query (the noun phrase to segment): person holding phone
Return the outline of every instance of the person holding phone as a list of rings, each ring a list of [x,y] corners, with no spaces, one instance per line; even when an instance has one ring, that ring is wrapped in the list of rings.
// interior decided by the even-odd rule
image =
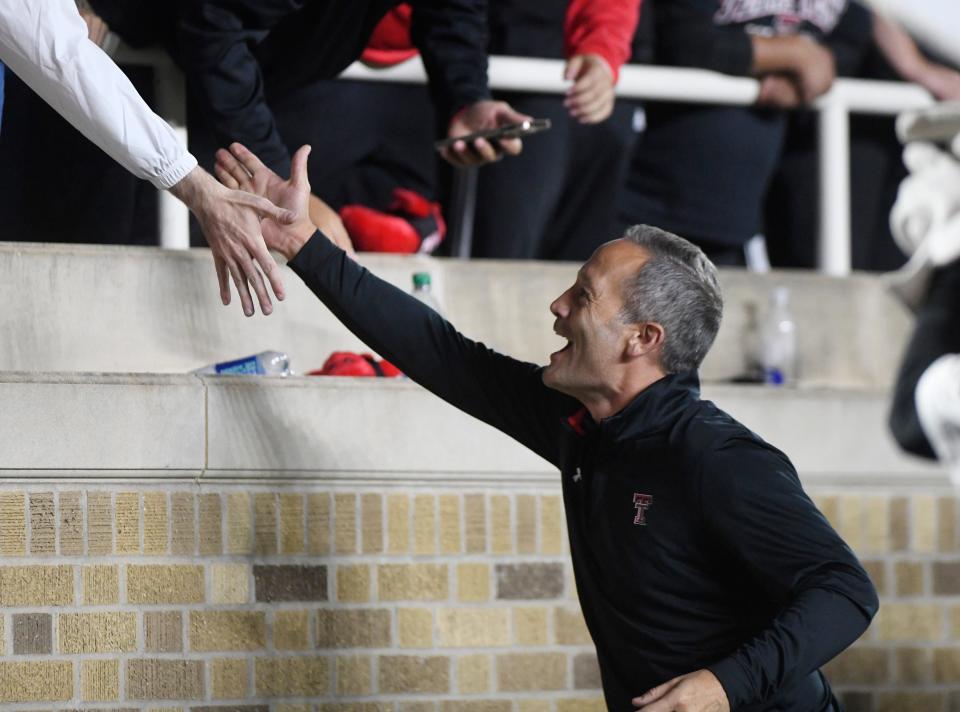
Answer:
[[[550,0],[490,0],[490,54],[565,59],[564,77],[571,85],[564,96],[528,93],[500,94],[521,112],[551,121],[551,129],[528,142],[522,157],[484,168],[479,174],[473,255],[490,258],[586,259],[598,244],[598,236],[611,233],[617,218],[616,199],[626,174],[627,158],[635,136],[632,131],[633,106],[627,102],[616,106],[614,92],[620,67],[629,59],[641,9],[640,0],[569,0],[565,4]]]
[[[190,90],[218,148],[237,140],[251,146],[278,175],[289,175],[290,153],[272,106],[295,96],[300,106],[286,118],[306,130],[319,130],[341,137],[346,127],[336,105],[309,102],[309,89],[324,79],[331,79],[360,57],[377,24],[399,2],[395,0],[173,0],[91,0],[92,8],[121,36],[162,43],[184,70]],[[529,119],[505,103],[491,100],[487,80],[485,0],[412,0],[411,37],[422,56],[429,78],[430,95],[447,136],[463,134]],[[453,146],[444,156],[454,165],[480,165],[521,151],[522,141],[513,140],[494,145],[482,140]],[[310,200],[310,216],[341,245],[350,250],[350,240],[337,213],[315,195]],[[341,140],[331,151],[352,149]],[[151,27],[144,27],[141,17],[151,17]],[[391,107],[380,105],[379,111],[389,112]]]

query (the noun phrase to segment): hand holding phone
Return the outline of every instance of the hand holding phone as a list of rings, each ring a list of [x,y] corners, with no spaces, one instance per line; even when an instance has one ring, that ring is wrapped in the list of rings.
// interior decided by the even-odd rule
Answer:
[[[484,138],[484,133],[534,120],[532,116],[518,112],[506,102],[489,99],[482,99],[461,109],[451,119],[447,129],[448,140],[441,142],[440,153],[445,160],[455,166],[463,168],[479,166],[497,161],[502,158],[519,154],[523,147],[523,140],[517,137]]]
[[[507,139],[522,138],[548,129],[552,126],[549,119],[532,119],[495,128],[447,138],[434,142],[434,147],[438,150],[450,147],[458,141],[463,141],[469,144],[478,138],[482,138],[493,143],[501,139]]]

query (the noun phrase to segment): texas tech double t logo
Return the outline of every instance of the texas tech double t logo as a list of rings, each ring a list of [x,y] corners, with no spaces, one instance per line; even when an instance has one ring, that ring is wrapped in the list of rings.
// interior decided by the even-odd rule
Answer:
[[[634,521],[634,525],[644,526],[646,525],[645,516],[646,511],[652,504],[653,497],[651,495],[635,493],[633,499],[634,506],[637,511]]]

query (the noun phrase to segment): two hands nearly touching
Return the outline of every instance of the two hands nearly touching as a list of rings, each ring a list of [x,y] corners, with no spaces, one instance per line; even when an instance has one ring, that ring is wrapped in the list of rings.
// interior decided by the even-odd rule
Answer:
[[[297,150],[291,161],[291,177],[285,181],[240,143],[232,143],[228,149],[219,149],[216,154],[215,172],[219,180],[228,188],[251,193],[297,215],[294,220],[285,222],[266,220],[261,224],[262,234],[267,248],[278,252],[289,261],[319,228],[309,217],[310,187],[307,172],[307,161],[312,147],[306,145]]]

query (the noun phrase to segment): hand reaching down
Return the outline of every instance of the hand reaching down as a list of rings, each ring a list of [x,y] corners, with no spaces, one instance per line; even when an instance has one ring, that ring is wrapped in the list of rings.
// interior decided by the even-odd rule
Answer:
[[[294,222],[297,217],[295,213],[277,206],[264,197],[239,190],[233,190],[218,183],[207,173],[198,167],[170,189],[171,193],[184,202],[197,218],[213,254],[222,303],[227,306],[231,300],[230,279],[234,281],[245,315],[252,316],[255,312],[250,292],[252,286],[264,315],[271,314],[273,307],[267,287],[267,282],[278,300],[284,299],[284,290],[279,268],[266,249],[261,230]]]
[[[242,144],[233,143],[228,151],[223,149],[217,150],[215,171],[219,179],[226,185],[234,185],[295,214],[297,219],[282,224],[274,221],[264,221],[263,226],[263,236],[267,247],[280,253],[288,260],[292,258],[316,231],[317,227],[308,216],[311,196],[307,168],[307,162],[311,147],[307,145],[301,147],[292,158],[290,179],[285,181],[263,163]]]

